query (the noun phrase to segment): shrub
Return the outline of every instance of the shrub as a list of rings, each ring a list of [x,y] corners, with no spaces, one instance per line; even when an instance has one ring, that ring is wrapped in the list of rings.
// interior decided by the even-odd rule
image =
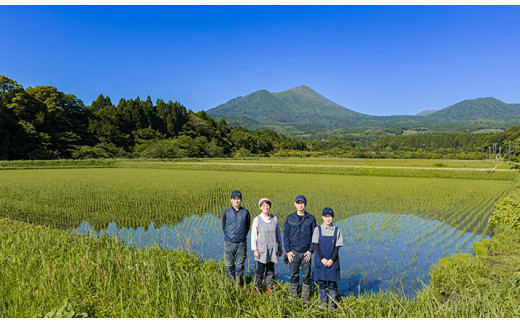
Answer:
[[[489,220],[492,226],[495,227],[500,224],[504,224],[510,227],[515,228],[520,228],[520,193],[514,193],[514,194],[500,200],[495,204],[495,209],[492,215]]]
[[[485,239],[483,240],[474,242],[473,245],[474,255],[479,256],[483,256],[488,255],[488,250],[489,240]]]
[[[454,297],[462,291],[474,288],[485,288],[487,281],[480,278],[487,277],[491,268],[469,254],[462,253],[453,256],[441,259],[438,264],[433,267],[430,273],[431,277],[431,284],[433,292],[442,298],[449,298]]]

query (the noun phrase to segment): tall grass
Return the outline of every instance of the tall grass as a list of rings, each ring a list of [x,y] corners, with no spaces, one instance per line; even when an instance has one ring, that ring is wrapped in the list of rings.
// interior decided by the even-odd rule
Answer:
[[[276,283],[274,296],[254,295],[250,276],[244,288],[226,282],[223,263],[199,259],[184,252],[152,248],[137,250],[110,239],[96,239],[86,236],[72,235],[67,231],[46,228],[0,218],[0,290],[0,317],[32,317],[55,316],[60,308],[67,307],[58,315],[98,317],[318,317],[520,317],[520,295],[518,275],[514,274],[519,261],[520,245],[517,233],[495,231],[496,243],[490,245],[491,256],[481,257],[461,256],[451,257],[432,270],[432,285],[421,292],[413,299],[407,299],[390,292],[344,297],[335,312],[318,310],[318,294],[314,292],[309,307],[303,307],[299,300],[288,299],[288,283]],[[500,262],[500,270],[487,270],[481,263]]]

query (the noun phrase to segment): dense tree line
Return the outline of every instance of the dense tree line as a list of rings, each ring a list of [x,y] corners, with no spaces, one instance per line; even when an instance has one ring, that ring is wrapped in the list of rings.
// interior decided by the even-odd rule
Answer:
[[[490,157],[490,147],[493,147],[492,157],[497,157],[498,147],[502,146],[502,157],[512,148],[511,161],[520,161],[520,127],[513,127],[498,133],[477,134],[415,135],[389,135],[388,130],[368,130],[357,135],[346,136],[341,134],[315,140],[300,140],[288,137],[269,129],[249,130],[239,126],[228,126],[224,120],[217,121],[203,111],[195,113],[177,102],[158,100],[154,104],[150,98],[120,99],[116,106],[109,97],[101,95],[87,107],[75,95],[62,93],[52,86],[38,86],[25,89],[15,81],[0,74],[0,160],[29,159],[141,157],[150,158],[278,156],[316,156],[374,158],[428,158],[483,159]]]
[[[495,158],[500,154],[501,157],[506,157],[511,149],[511,161],[520,161],[520,127],[516,126],[497,133],[456,134],[434,135],[426,134],[394,136],[383,136],[372,144],[372,149],[380,155],[388,154],[394,157],[405,158],[433,158],[481,159]]]
[[[267,129],[257,130],[250,130],[240,127],[228,126],[224,120],[217,122],[203,111],[196,113],[187,109],[178,102],[165,102],[159,98],[154,104],[149,96],[144,102],[138,97],[134,99],[121,99],[116,106],[112,103],[110,98],[100,95],[89,107],[73,95],[61,92],[52,86],[38,86],[25,89],[15,81],[0,74],[0,159],[33,159],[139,157],[167,158],[184,157],[219,157],[261,155],[269,155],[281,150],[308,150],[306,141],[292,139]]]

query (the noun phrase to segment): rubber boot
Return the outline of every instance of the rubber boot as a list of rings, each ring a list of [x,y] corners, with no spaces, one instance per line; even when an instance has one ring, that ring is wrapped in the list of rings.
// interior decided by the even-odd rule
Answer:
[[[328,291],[329,298],[330,300],[330,304],[333,308],[337,308],[337,304],[336,303],[338,296],[338,290],[329,288]]]
[[[243,286],[244,282],[243,277],[243,275],[238,273],[236,275],[237,284],[238,282],[239,286]]]
[[[328,306],[328,304],[327,289],[321,289],[320,287],[319,291],[320,295],[320,302],[319,309],[322,310],[326,310]]]
[[[304,305],[308,305],[308,304],[310,300],[310,295],[311,285],[308,285],[302,284],[302,301]]]
[[[271,289],[273,289],[274,276],[274,272],[272,271],[267,271],[265,278],[266,288]]]
[[[298,296],[298,288],[299,284],[297,283],[292,283],[291,281],[290,286],[289,296],[293,298],[297,298]]]
[[[319,291],[320,295],[320,300],[323,304],[324,301],[324,303],[328,303],[327,289],[321,289],[320,287]]]
[[[235,280],[235,266],[229,266],[231,267],[226,267],[226,274],[229,281],[232,282]]]
[[[239,285],[239,286],[243,286],[244,282],[244,277],[243,279],[244,274],[244,270],[243,266],[237,266],[235,267],[236,275],[236,280]]]
[[[255,278],[255,282],[256,288],[259,292],[262,291],[263,285],[262,286],[263,279],[263,275],[257,274],[256,274]]]

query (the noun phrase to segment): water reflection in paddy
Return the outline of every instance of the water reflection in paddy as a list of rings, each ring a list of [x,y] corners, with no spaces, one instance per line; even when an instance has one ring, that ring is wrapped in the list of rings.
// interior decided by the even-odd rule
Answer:
[[[457,252],[471,253],[473,242],[482,240],[483,236],[460,231],[444,223],[437,221],[425,220],[413,215],[380,213],[370,213],[355,216],[335,223],[342,230],[344,245],[340,250],[341,281],[337,283],[342,295],[355,294],[390,289],[411,296],[429,282],[429,271],[431,266],[439,261],[441,257],[449,256]],[[117,236],[120,241],[138,248],[154,246],[171,249],[181,249],[197,253],[203,258],[223,259],[223,249],[224,239],[219,218],[209,214],[202,216],[192,216],[174,225],[163,225],[157,228],[152,221],[146,230],[142,227],[136,228],[119,228],[114,221],[105,228],[97,231],[88,223],[82,223],[75,233],[84,234]],[[281,260],[275,267],[277,279],[283,281],[289,281],[289,266],[283,264]],[[254,255],[250,250],[246,262],[246,270],[251,274],[255,269]],[[251,248],[248,234],[248,249]]]

